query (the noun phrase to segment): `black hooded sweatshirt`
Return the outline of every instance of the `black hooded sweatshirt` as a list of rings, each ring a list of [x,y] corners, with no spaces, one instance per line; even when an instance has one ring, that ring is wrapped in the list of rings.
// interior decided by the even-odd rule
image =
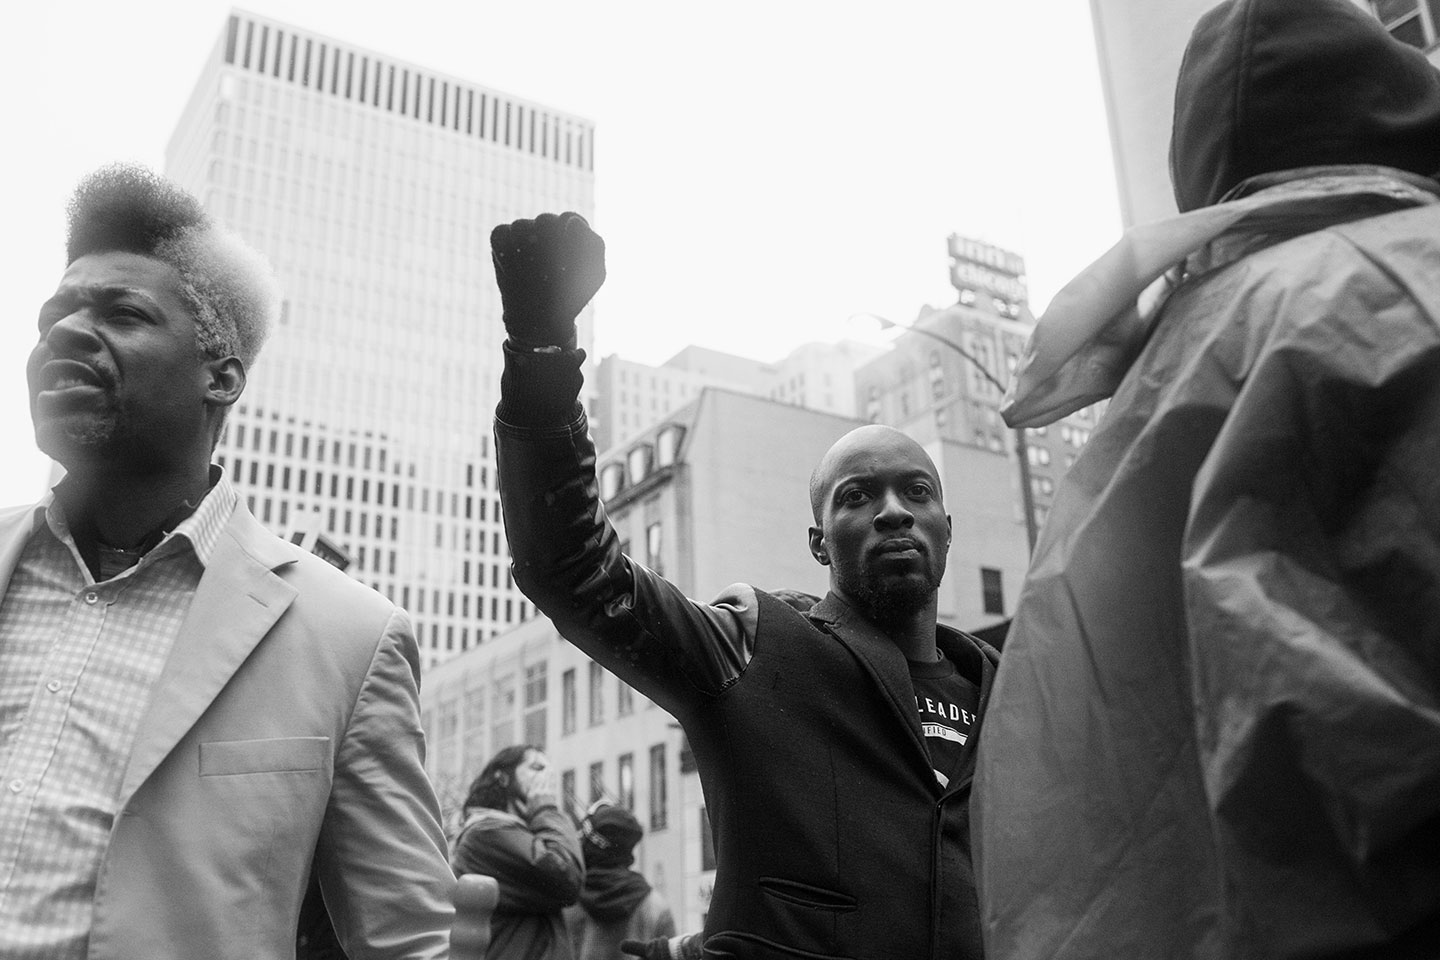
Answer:
[[[1373,17],[1345,0],[1232,0],[1211,10],[1200,21],[1187,48],[1177,82],[1170,164],[1175,196],[1181,212],[1217,203],[1243,181],[1258,175],[1297,168],[1346,164],[1381,164],[1429,177],[1440,173],[1440,74],[1421,52],[1391,39]]]

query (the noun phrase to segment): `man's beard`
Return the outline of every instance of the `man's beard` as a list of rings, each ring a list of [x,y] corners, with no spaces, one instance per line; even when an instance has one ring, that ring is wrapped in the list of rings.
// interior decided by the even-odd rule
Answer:
[[[836,583],[844,593],[861,606],[861,611],[873,622],[882,627],[901,624],[923,610],[936,594],[943,576],[943,565],[938,569],[929,562],[928,553],[922,569],[904,576],[885,576],[861,561],[854,564],[835,563]]]
[[[42,452],[68,467],[76,462],[106,459],[106,454],[114,450],[119,429],[119,417],[113,412],[100,416],[51,418],[35,428],[36,445]]]

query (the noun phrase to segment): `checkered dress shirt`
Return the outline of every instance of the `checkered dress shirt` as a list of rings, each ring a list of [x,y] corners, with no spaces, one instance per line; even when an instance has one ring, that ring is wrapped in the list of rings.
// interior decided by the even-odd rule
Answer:
[[[7,960],[82,960],[86,957],[98,871],[108,846],[122,780],[138,726],[212,551],[238,500],[233,488],[222,475],[195,511],[131,568],[96,584],[82,560],[54,494],[37,506],[35,529],[23,551],[0,604],[0,955]]]

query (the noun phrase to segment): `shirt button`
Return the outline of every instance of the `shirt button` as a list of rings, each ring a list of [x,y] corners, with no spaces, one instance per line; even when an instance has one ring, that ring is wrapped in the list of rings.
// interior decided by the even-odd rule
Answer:
[[[98,593],[94,591],[89,591],[84,594],[84,601],[88,604],[95,604],[99,599]]]
[[[47,690],[52,693],[56,693],[60,691],[62,686],[61,682],[57,680],[51,680],[46,685]]]
[[[24,787],[24,780],[18,778],[11,780],[8,784],[8,789],[13,793],[20,793]]]

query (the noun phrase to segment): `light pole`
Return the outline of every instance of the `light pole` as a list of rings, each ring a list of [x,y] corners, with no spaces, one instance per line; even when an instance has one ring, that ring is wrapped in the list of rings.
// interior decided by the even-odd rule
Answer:
[[[1022,499],[1029,552],[1033,555],[1038,535],[1038,530],[1035,518],[1028,449],[1024,427],[1014,430],[1016,452],[1019,469]],[[894,328],[929,337],[954,350],[1003,396],[1006,388],[987,367],[962,345],[945,336],[925,328],[900,324],[877,314],[863,313],[853,316],[867,316],[875,319],[882,329]]]

